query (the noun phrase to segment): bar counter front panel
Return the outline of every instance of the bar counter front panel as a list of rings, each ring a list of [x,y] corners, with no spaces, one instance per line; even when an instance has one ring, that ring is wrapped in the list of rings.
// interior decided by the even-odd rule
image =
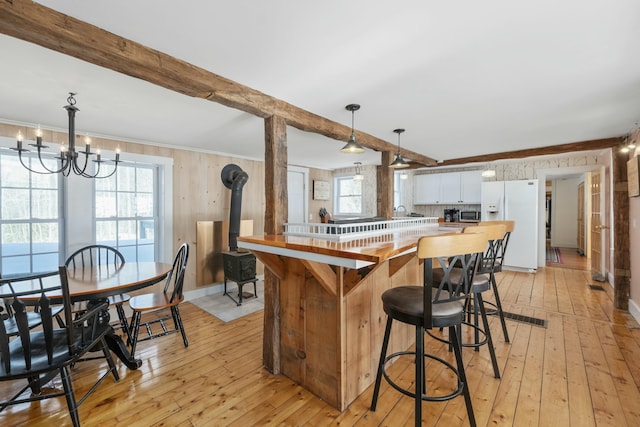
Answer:
[[[457,232],[450,227],[429,226],[344,242],[338,242],[312,238],[277,235],[238,237],[238,246],[252,251],[279,280],[279,305],[279,325],[267,324],[278,321],[278,314],[271,316],[265,310],[265,329],[275,326],[279,333],[279,345],[262,350],[276,355],[275,359],[280,361],[280,372],[303,386],[339,410],[345,410],[374,380],[386,319],[382,306],[381,293],[394,286],[421,283],[421,273],[415,253],[417,241],[421,236]],[[410,326],[395,322],[389,352],[405,350],[414,343],[414,331]],[[265,294],[265,300],[273,296]]]

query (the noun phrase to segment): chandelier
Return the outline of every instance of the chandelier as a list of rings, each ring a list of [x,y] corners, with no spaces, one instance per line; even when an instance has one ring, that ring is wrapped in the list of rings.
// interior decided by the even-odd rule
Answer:
[[[75,141],[75,113],[80,110],[75,106],[76,102],[74,97],[75,93],[70,92],[67,99],[68,105],[62,107],[67,110],[69,122],[68,129],[68,146],[61,145],[59,156],[52,156],[53,153],[45,151],[48,147],[42,143],[42,135],[39,127],[36,133],[36,139],[35,144],[28,144],[36,150],[39,163],[39,167],[34,168],[25,162],[22,154],[31,150],[23,148],[23,141],[22,134],[18,131],[16,147],[11,149],[17,151],[22,165],[31,172],[41,174],[55,174],[60,173],[66,177],[72,172],[77,175],[88,178],[107,178],[115,174],[120,158],[119,160],[120,153],[118,148],[116,151],[115,160],[102,160],[99,149],[92,153],[89,138],[85,138],[85,146],[84,150],[76,150]],[[104,163],[113,163],[113,169],[107,171],[100,175],[101,167]],[[52,158],[59,160],[59,168],[53,166],[50,162],[46,162]],[[87,169],[92,160],[95,165],[95,169],[94,173]],[[95,160],[90,159],[95,155]]]

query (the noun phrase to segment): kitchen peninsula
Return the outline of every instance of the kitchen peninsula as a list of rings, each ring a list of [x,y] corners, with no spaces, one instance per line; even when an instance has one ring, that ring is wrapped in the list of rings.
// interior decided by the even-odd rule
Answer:
[[[453,227],[440,227],[436,218],[397,226],[398,221],[386,221],[390,228],[383,228],[374,233],[358,229],[350,236],[346,236],[340,231],[315,230],[317,234],[251,236],[238,238],[238,246],[252,251],[279,280],[279,316],[264,321],[279,322],[279,344],[268,350],[279,354],[281,372],[308,389],[338,409],[343,410],[374,381],[386,318],[380,296],[387,289],[400,285],[421,283],[421,273],[415,252],[418,239],[423,236],[457,232]],[[394,325],[395,337],[390,344],[390,352],[406,349],[414,343],[414,332],[409,326]]]

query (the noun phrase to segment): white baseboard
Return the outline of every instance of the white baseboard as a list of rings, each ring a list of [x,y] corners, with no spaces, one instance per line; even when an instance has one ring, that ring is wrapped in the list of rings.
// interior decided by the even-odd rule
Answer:
[[[630,299],[629,302],[629,312],[634,319],[639,323],[640,323],[640,306]]]

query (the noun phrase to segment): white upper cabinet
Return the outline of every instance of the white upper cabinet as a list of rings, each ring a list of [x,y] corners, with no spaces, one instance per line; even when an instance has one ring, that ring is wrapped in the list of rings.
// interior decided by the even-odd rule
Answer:
[[[427,174],[423,175],[414,175],[414,204],[437,204],[439,199],[440,185],[439,174]]]
[[[414,204],[481,204],[481,186],[482,180],[481,171],[467,171],[447,173],[441,173],[418,175],[414,175]]]
[[[461,182],[461,188],[460,192],[461,196],[461,203],[468,204],[481,204],[482,171],[478,170],[471,171],[466,171],[460,172]]]

